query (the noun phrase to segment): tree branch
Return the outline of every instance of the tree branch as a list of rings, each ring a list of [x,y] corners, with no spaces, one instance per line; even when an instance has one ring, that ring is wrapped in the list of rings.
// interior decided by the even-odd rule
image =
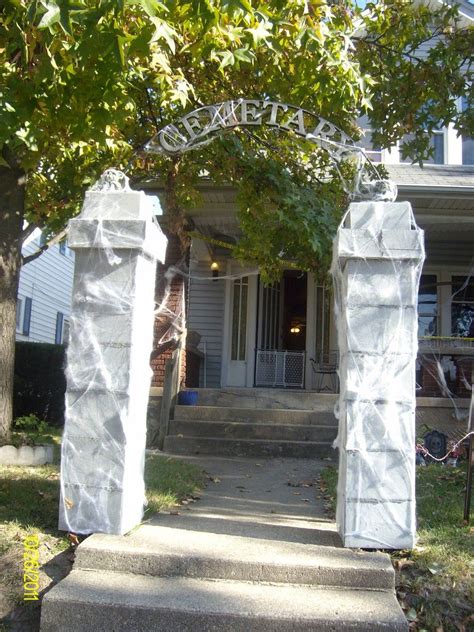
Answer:
[[[38,227],[34,224],[30,223],[23,231],[21,237],[21,242],[25,241],[36,229]]]
[[[384,50],[407,57],[408,59],[413,60],[419,63],[420,62],[426,61],[421,58],[404,51],[400,51],[374,40],[369,40],[365,38],[353,37],[352,40],[368,46],[375,47],[379,51]]]
[[[54,236],[47,242],[36,251],[26,257],[22,256],[22,265],[25,265],[36,259],[47,250],[58,243],[66,236],[68,232],[68,228],[65,228]]]
[[[147,86],[145,86],[145,91],[148,108],[150,115],[157,132],[160,130],[160,126],[156,117],[151,99],[149,92],[149,90]]]

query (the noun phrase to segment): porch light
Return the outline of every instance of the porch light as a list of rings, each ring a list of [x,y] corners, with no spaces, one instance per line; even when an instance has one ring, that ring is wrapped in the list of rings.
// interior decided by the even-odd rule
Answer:
[[[295,334],[299,334],[301,330],[299,326],[294,326],[290,328],[290,333]]]
[[[211,266],[212,275],[214,279],[218,278],[219,274],[219,266],[218,262],[214,261],[212,261],[210,268]]]

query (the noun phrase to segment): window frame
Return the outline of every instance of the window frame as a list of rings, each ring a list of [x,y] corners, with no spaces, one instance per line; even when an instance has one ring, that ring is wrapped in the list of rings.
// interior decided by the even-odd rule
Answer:
[[[32,307],[32,299],[31,297],[20,295],[22,296],[17,296],[16,330],[16,333],[23,336],[28,337],[30,336],[31,323]],[[18,305],[20,302],[20,309],[18,309]]]
[[[465,337],[454,333],[453,305],[460,304],[467,304],[471,306],[474,312],[474,295],[472,300],[470,299],[460,300],[456,300],[455,295],[461,290],[457,290],[456,294],[452,289],[455,283],[454,278],[461,278],[465,280],[468,284],[472,284],[474,287],[474,277],[468,273],[454,273],[450,272],[451,289],[451,293],[449,309],[450,311],[450,337]],[[471,336],[466,336],[467,339]]]
[[[233,280],[232,289],[231,318],[230,343],[230,361],[245,362],[247,359],[247,340],[248,330],[247,316],[249,300],[249,277],[247,275]],[[236,298],[238,294],[238,319],[235,318]],[[245,303],[243,307],[244,288],[245,290]]]
[[[23,297],[17,297],[16,310],[16,333],[22,334],[22,330],[24,311],[25,302]]]
[[[384,161],[384,148],[380,146],[379,148],[375,149],[373,145],[372,138],[371,136],[374,130],[369,127],[362,127],[362,135],[359,141],[358,140],[358,145],[361,146],[368,158],[375,164],[382,164]],[[373,148],[369,149],[360,144],[363,141],[367,141],[367,144]]]
[[[55,338],[55,344],[62,344],[64,319],[65,316],[63,312],[57,311],[56,315]]]
[[[418,338],[441,336],[441,320],[440,297],[440,293],[438,289],[438,285],[440,282],[438,273],[434,271],[423,271],[420,278],[420,284],[418,289],[417,302],[417,311],[418,333]],[[422,281],[423,277],[435,277],[435,287],[436,301],[429,301],[429,304],[436,304],[435,323],[435,333],[420,335],[419,331],[420,321],[420,317],[432,316],[433,314],[420,312],[420,290],[422,286]]]
[[[441,163],[435,160],[435,154],[430,158],[423,160],[423,164],[436,165],[446,165],[448,156],[447,139],[447,128],[444,128],[430,132],[430,137],[442,137],[442,152],[443,154]],[[403,143],[403,138],[397,142],[397,149],[399,153],[399,164],[412,164],[412,160],[409,158],[402,158],[401,146]]]

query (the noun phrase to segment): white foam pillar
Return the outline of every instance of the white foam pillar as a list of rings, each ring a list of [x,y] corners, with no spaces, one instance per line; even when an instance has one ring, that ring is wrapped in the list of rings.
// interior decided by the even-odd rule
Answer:
[[[415,541],[415,363],[417,351],[417,294],[424,254],[423,231],[417,228],[410,204],[406,202],[361,202],[351,204],[334,242],[332,271],[336,293],[336,312],[340,358],[339,432],[337,441],[340,451],[337,511],[337,524],[344,546],[367,548],[412,548]]]
[[[151,375],[149,360],[152,351],[156,262],[164,261],[167,241],[153,217],[158,202],[141,192],[131,190],[124,175],[107,171],[93,190],[87,192],[81,214],[70,222],[68,244],[75,252],[75,269],[67,364],[66,420],[62,445],[59,529],[78,533],[101,532],[123,534],[139,523],[142,517],[145,496],[143,479],[146,432],[146,415]]]

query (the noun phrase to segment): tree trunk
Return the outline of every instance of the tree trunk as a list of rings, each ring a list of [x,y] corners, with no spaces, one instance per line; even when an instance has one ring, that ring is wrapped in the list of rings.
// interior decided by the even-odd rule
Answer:
[[[22,171],[4,166],[0,166],[0,445],[9,443],[11,432],[16,324],[16,306],[19,277],[21,265],[21,240],[23,223],[24,209],[25,176]]]

